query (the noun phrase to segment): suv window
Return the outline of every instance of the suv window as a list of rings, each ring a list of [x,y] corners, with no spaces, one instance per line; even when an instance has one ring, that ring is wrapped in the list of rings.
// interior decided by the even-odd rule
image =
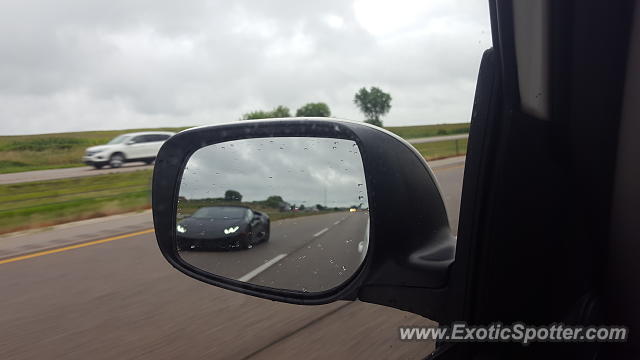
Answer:
[[[131,139],[131,141],[135,144],[146,142],[145,135],[139,135],[141,136],[136,136]]]
[[[156,142],[159,141],[163,141],[167,140],[170,136],[165,134],[156,134],[154,135],[148,135],[150,138],[149,142],[150,141]]]

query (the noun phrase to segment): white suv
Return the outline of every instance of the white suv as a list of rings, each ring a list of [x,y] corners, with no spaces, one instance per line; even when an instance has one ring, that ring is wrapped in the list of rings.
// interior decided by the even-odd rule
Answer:
[[[171,137],[175,133],[169,132],[138,132],[136,133],[123,134],[113,139],[105,145],[94,146],[86,149],[86,153],[82,160],[85,164],[93,166],[98,169],[108,164],[113,168],[118,168],[125,162],[141,161],[150,164],[154,161],[157,154],[164,141]]]

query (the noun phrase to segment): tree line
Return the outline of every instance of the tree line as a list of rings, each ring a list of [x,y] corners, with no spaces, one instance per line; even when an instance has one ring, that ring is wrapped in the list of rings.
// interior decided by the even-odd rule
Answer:
[[[357,91],[354,97],[353,102],[365,116],[364,122],[374,125],[382,127],[383,123],[381,117],[387,114],[391,108],[391,95],[376,87],[371,87],[369,90],[364,87]],[[280,105],[272,110],[257,110],[247,113],[242,116],[241,120],[251,120],[273,118],[284,118],[291,117],[291,113],[290,108]],[[295,117],[331,117],[331,112],[329,106],[325,103],[321,102],[311,103],[304,105],[296,110]]]

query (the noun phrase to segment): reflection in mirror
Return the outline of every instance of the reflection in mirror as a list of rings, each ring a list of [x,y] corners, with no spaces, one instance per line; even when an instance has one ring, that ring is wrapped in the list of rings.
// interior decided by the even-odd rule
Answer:
[[[267,287],[305,292],[318,292],[331,289],[346,281],[359,267],[367,253],[369,230],[369,208],[363,164],[357,144],[350,140],[323,138],[281,137],[236,140],[204,147],[195,152],[187,162],[180,185],[177,212],[176,241],[181,258],[193,266],[220,276]]]

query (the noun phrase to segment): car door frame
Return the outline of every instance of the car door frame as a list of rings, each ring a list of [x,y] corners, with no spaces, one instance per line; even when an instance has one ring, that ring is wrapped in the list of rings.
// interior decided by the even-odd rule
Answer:
[[[596,1],[548,3],[549,49],[549,120],[542,119],[523,111],[519,89],[514,30],[514,1],[491,0],[490,7],[494,49],[485,53],[479,75],[473,111],[463,186],[455,264],[451,272],[448,307],[449,319],[477,324],[524,322],[533,325],[549,325],[555,322],[586,325],[596,324],[604,318],[601,299],[604,262],[610,228],[610,203],[613,186],[621,102],[625,76],[630,18],[633,8],[632,1],[608,2]],[[593,357],[601,347],[597,344],[579,343],[562,345],[539,343],[526,347],[517,344],[465,343],[442,345],[431,357],[440,359],[481,357],[507,359]],[[601,142],[594,150],[593,141]]]

